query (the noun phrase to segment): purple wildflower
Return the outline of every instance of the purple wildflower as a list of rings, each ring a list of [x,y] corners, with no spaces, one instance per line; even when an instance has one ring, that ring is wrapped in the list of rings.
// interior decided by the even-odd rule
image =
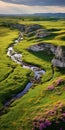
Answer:
[[[65,117],[65,113],[62,113],[63,117]]]
[[[63,118],[62,117],[62,121],[65,122],[65,119]]]
[[[56,82],[57,85],[60,85],[63,81],[63,79],[58,79]]]
[[[51,124],[51,122],[47,119],[46,118],[45,124],[46,126],[50,126]]]
[[[48,90],[52,90],[50,91],[54,90],[54,86],[52,86],[54,85],[50,86],[49,85]]]
[[[47,127],[46,126],[44,123],[40,123],[39,129],[42,130]]]
[[[60,130],[63,130],[61,127]]]

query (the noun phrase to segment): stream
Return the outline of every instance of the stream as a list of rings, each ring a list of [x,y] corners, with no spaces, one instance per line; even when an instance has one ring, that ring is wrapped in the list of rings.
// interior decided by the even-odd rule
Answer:
[[[34,76],[32,80],[32,81],[29,82],[26,86],[24,90],[16,95],[10,100],[5,102],[5,106],[9,106],[13,101],[23,96],[30,88],[30,86],[31,88],[33,84],[33,80],[35,79],[35,80],[39,80],[41,77],[41,76],[45,74],[45,71],[40,68],[33,65],[28,64],[22,61],[22,54],[16,52],[13,48],[13,46],[14,46],[19,43],[19,42],[23,40],[23,37],[21,32],[20,35],[18,39],[14,41],[13,45],[8,48],[7,55],[8,56],[15,62],[18,64],[20,64],[23,68],[28,69],[29,69],[34,72]]]

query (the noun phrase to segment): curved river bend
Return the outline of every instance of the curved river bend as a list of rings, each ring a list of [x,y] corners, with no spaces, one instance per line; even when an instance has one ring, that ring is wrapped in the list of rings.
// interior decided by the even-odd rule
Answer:
[[[42,77],[40,76],[45,74],[45,71],[40,68],[29,64],[30,65],[28,65],[22,61],[22,54],[18,53],[15,51],[14,52],[13,46],[17,44],[22,40],[23,40],[22,33],[20,33],[20,35],[18,39],[14,41],[14,44],[8,48],[7,55],[8,56],[15,62],[18,64],[22,65],[23,68],[28,69],[29,69],[34,72],[34,79],[40,80],[39,79]],[[24,90],[23,91],[19,93],[9,101],[7,101],[5,102],[5,106],[9,105],[9,104],[18,98],[19,98],[25,94],[30,88],[31,86],[32,88],[33,82],[34,81],[30,81],[26,86]]]

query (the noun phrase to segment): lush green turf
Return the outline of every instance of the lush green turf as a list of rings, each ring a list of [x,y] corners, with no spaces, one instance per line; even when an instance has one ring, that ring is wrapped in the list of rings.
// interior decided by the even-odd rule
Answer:
[[[35,21],[27,19],[22,20],[20,19],[9,18],[5,18],[5,22],[15,22],[15,20],[19,23],[27,24],[31,24],[34,23],[42,25],[43,27],[50,31],[50,36],[40,39],[36,39],[33,35],[29,37],[26,35],[24,35],[24,40],[17,44],[14,48],[16,51],[20,52],[23,56],[23,61],[27,62],[28,64],[32,64],[38,66],[39,66],[43,69],[46,70],[46,73],[43,77],[42,75],[41,82],[38,84],[34,84],[27,94],[26,94],[22,97],[11,104],[11,106],[7,109],[6,114],[2,115],[0,118],[0,129],[3,130],[31,130],[33,126],[32,123],[34,119],[39,120],[43,118],[47,118],[51,120],[53,119],[57,120],[61,115],[60,108],[58,104],[62,104],[65,105],[65,69],[63,70],[64,69],[55,68],[54,78],[52,79],[51,60],[53,57],[53,55],[46,52],[32,52],[27,49],[31,45],[43,42],[48,42],[52,44],[59,45],[65,45],[64,36],[65,38],[65,21],[60,19],[61,20],[49,20]],[[23,69],[20,65],[18,65],[12,61],[11,60],[6,54],[8,46],[14,42],[12,41],[18,37],[18,32],[17,30],[13,30],[13,31],[8,28],[1,26],[0,32],[1,36],[0,39],[0,70],[0,82],[0,105],[2,108],[2,102],[10,98],[15,94],[21,91],[25,86],[29,80],[29,78],[31,75],[31,71],[27,69]],[[57,105],[57,112],[52,115],[47,114],[48,111],[53,110]],[[64,82],[62,84],[56,85],[56,81],[60,78],[59,77],[63,79]],[[52,91],[47,88],[52,85],[53,85],[54,85],[54,90]],[[4,20],[3,17],[2,19],[1,17],[1,24]]]
[[[8,48],[10,44],[12,44],[14,39],[18,37],[18,33],[17,31],[13,31],[7,28],[1,27],[0,31],[1,35],[0,40],[0,103],[2,100],[2,102],[11,97],[12,97],[13,94],[17,93],[23,89],[29,80],[30,79],[26,77],[30,76],[30,72],[31,74],[30,70],[25,69],[27,70],[22,69],[22,67],[18,66],[15,62],[11,61],[12,60],[8,57],[7,56],[7,48]]]

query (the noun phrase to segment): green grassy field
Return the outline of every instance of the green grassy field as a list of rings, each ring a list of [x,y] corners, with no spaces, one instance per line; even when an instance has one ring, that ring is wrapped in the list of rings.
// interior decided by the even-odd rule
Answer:
[[[26,63],[38,66],[46,71],[46,74],[42,76],[41,80],[39,84],[35,83],[25,95],[19,99],[18,99],[11,104],[10,107],[5,109],[5,114],[1,115],[0,118],[0,129],[3,130],[32,130],[33,126],[33,122],[34,120],[39,121],[43,119],[43,118],[48,119],[51,121],[60,119],[62,117],[62,113],[61,111],[64,107],[65,109],[65,69],[54,68],[54,78],[52,78],[51,59],[52,61],[53,55],[51,54],[46,53],[48,52],[34,52],[28,51],[28,49],[27,48],[34,44],[45,42],[50,43],[56,45],[61,45],[65,46],[65,20],[61,19],[55,20],[50,20],[44,19],[39,21],[35,21],[31,18],[25,19],[24,17],[24,20],[19,18],[11,18],[7,17],[3,18],[1,16],[0,21],[0,68],[0,108],[3,108],[3,102],[11,98],[16,94],[24,89],[26,85],[30,80],[30,79],[33,75],[33,73],[28,69],[24,69],[19,65],[12,61],[7,55],[7,49],[19,35],[19,31],[15,29],[13,29],[13,30],[6,26],[2,26],[3,21],[8,22],[17,23],[28,25],[33,24],[37,24],[42,25],[42,27],[46,29],[52,33],[48,36],[44,38],[41,38],[37,39],[33,36],[28,37],[28,35],[24,35],[24,39],[14,47],[15,50],[23,55],[23,61],[27,62]],[[59,83],[58,82],[59,78],[63,82]],[[53,90],[51,90],[50,86],[53,86]],[[53,111],[53,114],[50,114],[50,111]],[[37,130],[39,130],[39,128],[37,125]],[[54,108],[56,108],[55,112],[54,109]]]

